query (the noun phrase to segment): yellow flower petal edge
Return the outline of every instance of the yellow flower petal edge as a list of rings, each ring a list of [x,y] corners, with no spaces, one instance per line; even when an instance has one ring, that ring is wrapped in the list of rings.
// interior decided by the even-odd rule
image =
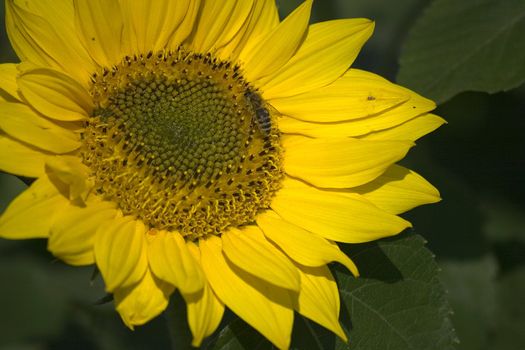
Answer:
[[[238,59],[244,52],[251,52],[252,48],[260,41],[256,38],[263,38],[271,32],[279,23],[278,11],[275,2],[272,0],[258,0],[253,2],[252,8],[245,25],[237,33],[230,42],[223,47],[219,49],[218,53],[221,58],[225,58]]]
[[[281,219],[276,213],[269,211],[258,217],[257,223],[267,237],[281,248],[293,260],[298,263],[305,266],[317,267],[326,265],[331,262],[336,261],[344,265],[355,276],[359,275],[357,268],[353,262],[334,244],[322,237],[286,221]],[[282,232],[288,233],[284,236]]]
[[[179,289],[182,293],[186,294],[199,293],[204,287],[204,277],[202,271],[189,251],[183,238],[177,235],[174,235],[164,231],[150,233],[149,244],[148,249],[149,263],[154,274],[163,280],[167,281]]]
[[[0,216],[0,236],[5,238],[16,239],[41,238],[47,238],[50,233],[50,229],[54,222],[54,220],[60,211],[67,207],[68,203],[68,199],[60,194],[48,178],[44,176],[37,180],[25,191],[16,198]]]
[[[331,188],[346,188],[353,187],[370,182],[385,171],[391,164],[403,158],[412,146],[412,142],[398,141],[370,141],[345,138],[315,139],[299,136],[290,136],[283,138],[283,144],[287,150],[284,159],[284,168],[289,175],[301,179],[318,187]],[[372,159],[369,154],[376,154]]]
[[[252,225],[244,228],[242,231],[233,229],[223,235],[223,253],[233,265],[255,276],[279,287],[296,291],[300,290],[300,280],[296,269],[290,261],[279,251],[265,239],[261,231],[257,226]]]
[[[347,343],[348,339],[338,320],[340,308],[340,301],[336,283],[330,271],[327,266],[313,267],[298,266],[301,276],[301,282],[303,286],[295,305],[296,310],[302,315],[320,324],[333,332]]]
[[[127,218],[116,218],[112,222],[107,222],[99,226],[94,243],[95,260],[106,283],[106,290],[109,292],[127,287],[139,282],[148,268],[148,264],[145,246],[145,230],[144,223]]]
[[[199,292],[189,294],[181,292],[187,304],[188,323],[193,336],[192,345],[196,347],[200,346],[204,338],[212,334],[220,324],[225,308],[224,304],[220,301],[207,282],[206,282],[203,289]],[[198,263],[201,264],[200,249],[194,242],[188,242],[187,245],[190,252]]]
[[[120,38],[123,30],[122,13],[118,0],[75,0],[73,3],[75,11],[75,24],[79,38],[89,54],[98,65],[108,67],[118,62],[122,57],[122,53],[121,46],[124,44],[119,40],[114,40],[115,35]]]
[[[291,308],[292,298],[287,290],[273,287],[255,278],[251,278],[246,274],[235,270],[228,262],[222,253],[221,240],[215,236],[199,242],[201,254],[201,263],[212,288],[224,304],[260,332],[279,348],[285,348],[289,346],[291,330],[293,319],[293,312]],[[239,295],[244,296],[239,299]]]
[[[18,74],[17,64],[11,63],[0,64],[0,91],[4,92],[9,96],[5,96],[10,98],[19,99],[17,82],[16,81]]]
[[[86,89],[80,84],[65,74],[55,70],[49,69],[42,68],[24,71],[19,77],[17,83],[21,93],[30,105],[48,117],[58,120],[73,121],[86,119],[93,108],[91,99]]]
[[[90,265],[95,263],[94,246],[95,234],[99,226],[114,219],[117,215],[116,211],[113,204],[108,202],[97,202],[91,203],[87,206],[79,206],[72,204],[68,205],[63,211],[58,214],[50,228],[50,236],[48,242],[48,250],[67,263],[75,266],[84,265]]]
[[[337,191],[323,190],[313,188],[297,180],[285,179],[283,187],[276,196],[272,204],[272,209],[284,219],[295,225],[331,240],[348,243],[360,243],[394,235],[411,226],[409,222],[399,217],[383,211],[360,195],[356,194],[342,194]]]
[[[256,80],[275,71],[282,66],[285,62],[289,60],[300,45],[303,40],[308,27],[308,23],[310,16],[310,12],[313,1],[307,0],[293,12],[271,32],[264,38],[244,57],[240,56],[240,60],[245,62],[248,80]]]
[[[0,171],[36,179],[0,216],[0,237],[8,239],[46,238],[48,251],[70,265],[96,265],[124,323],[133,330],[165,311],[172,293],[177,289],[185,301],[193,346],[200,346],[220,325],[226,307],[231,310],[280,349],[289,348],[295,312],[323,326],[345,341],[349,340],[338,320],[340,307],[337,286],[327,264],[337,262],[358,278],[358,268],[338,245],[368,242],[400,233],[412,225],[398,215],[417,206],[440,201],[439,191],[416,172],[397,165],[418,139],[446,122],[431,112],[436,104],[416,93],[369,72],[350,67],[373,31],[375,23],[367,19],[342,19],[310,24],[312,0],[303,1],[289,16],[280,20],[274,0],[157,0],[6,0],[6,28],[21,63],[0,65]]]
[[[362,46],[373,32],[374,24],[368,19],[348,19],[331,21],[311,25],[304,42],[295,55],[278,71],[261,82],[267,98],[277,97],[292,96],[318,88],[323,87],[335,81],[349,68]]]
[[[61,154],[72,152],[80,147],[80,143],[74,133],[57,125],[37,114],[28,107],[23,104],[17,103],[3,103],[0,108],[0,129],[10,136],[18,140],[50,152]]]
[[[87,78],[96,66],[82,45],[75,30],[73,14],[74,8],[72,1],[56,1],[52,0],[32,1],[23,1],[7,0],[6,5],[6,29],[12,45],[20,59],[24,62],[30,62],[38,66],[51,67],[64,70],[87,85]]]
[[[413,171],[404,167],[393,165],[388,169],[377,179],[367,184],[348,190],[348,193],[355,193],[359,194],[387,212],[394,214],[400,214],[418,206],[431,203],[435,203],[441,200],[438,190],[422,177]]]
[[[27,177],[31,177],[36,178],[42,176],[45,172],[45,164],[49,156],[53,154],[46,153],[31,146],[17,141],[5,135],[0,134],[0,171]]]
[[[168,306],[169,295],[173,292],[174,288],[167,283],[156,278],[147,268],[144,275],[136,284],[126,288],[120,288],[115,291],[114,296],[116,309],[120,314],[123,321],[128,327],[132,329],[137,325],[142,325],[161,313]]]
[[[190,6],[193,1],[189,0],[181,0],[177,1],[165,0],[156,1],[156,6],[150,6],[150,1],[146,0],[126,0],[121,2],[124,25],[123,35],[124,39],[129,45],[130,52],[138,54],[151,50],[156,51],[160,50],[166,47],[170,40],[181,24],[188,15],[188,11],[191,11]]]
[[[325,123],[349,121],[376,115],[395,107],[418,96],[373,74],[352,68],[331,84],[319,86],[302,93],[286,96],[282,96],[271,99],[271,104],[283,114],[303,121]],[[424,108],[424,104],[420,103],[418,105]],[[431,102],[429,110],[434,107]],[[369,121],[373,123],[373,118]]]

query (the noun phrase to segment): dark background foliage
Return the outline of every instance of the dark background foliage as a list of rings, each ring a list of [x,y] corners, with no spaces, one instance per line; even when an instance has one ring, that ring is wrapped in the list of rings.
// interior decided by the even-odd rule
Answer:
[[[313,22],[345,17],[367,17],[376,20],[376,31],[353,66],[380,74],[437,101],[439,105],[436,113],[447,119],[448,124],[422,139],[403,162],[423,175],[440,189],[444,201],[434,205],[418,208],[405,215],[414,223],[414,231],[379,243],[345,248],[362,267],[363,280],[351,280],[335,267],[342,294],[342,324],[349,333],[352,349],[489,349],[502,350],[523,349],[525,342],[525,174],[525,40],[525,6],[523,0],[365,0],[318,0],[314,5]],[[92,268],[71,268],[53,259],[42,240],[15,242],[0,239],[0,349],[168,349],[171,333],[185,349],[184,323],[176,333],[167,327],[164,315],[131,333],[124,327],[111,304],[94,305],[104,294],[100,279],[91,280]],[[268,344],[242,322],[227,313],[224,330],[205,345],[213,349],[267,348]],[[304,349],[342,349],[347,348],[319,327],[297,318],[293,347]],[[26,185],[12,176],[0,174],[0,212]],[[17,62],[3,28],[4,0],[0,0],[0,62]],[[299,4],[299,0],[280,0],[279,5],[283,16]],[[180,301],[175,296],[169,313],[185,316]],[[373,304],[382,298],[393,303],[394,309]],[[436,255],[437,266],[417,233],[428,241],[426,247]],[[448,320],[449,312],[443,289],[454,312]],[[415,258],[407,259],[403,251],[418,253]],[[371,318],[369,309],[375,311],[376,321]],[[417,309],[413,300],[420,300]]]

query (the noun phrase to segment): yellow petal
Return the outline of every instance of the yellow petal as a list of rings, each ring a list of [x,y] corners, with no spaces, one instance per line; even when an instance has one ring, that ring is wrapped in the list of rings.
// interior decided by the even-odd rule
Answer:
[[[13,200],[0,217],[0,237],[12,239],[45,238],[49,236],[50,229],[57,215],[68,205],[69,201],[63,196],[58,191],[46,176],[38,179],[26,190]]]
[[[339,249],[337,245],[316,234],[310,232],[300,227],[283,220],[274,212],[270,211],[266,211],[257,217],[257,223],[267,237],[276,244],[293,260],[302,265],[316,267],[322,266],[334,261],[338,262],[345,266],[355,276],[359,275],[357,268],[353,262]]]
[[[187,305],[187,309],[188,323],[193,336],[192,346],[199,347],[204,339],[215,331],[221,322],[225,308],[223,303],[219,300],[206,281],[203,289],[197,293],[188,294],[182,293],[183,296]],[[200,252],[198,247],[192,242],[187,242],[188,248],[198,262],[200,263]]]
[[[62,128],[43,118],[34,113],[30,108],[22,104],[16,103],[2,103],[0,106],[0,128],[5,132],[12,137],[44,150],[56,153],[68,153],[80,147],[80,143],[77,135],[70,131]]]
[[[254,0],[244,0],[236,2],[236,5],[220,36],[214,44],[216,48],[225,48],[218,51],[218,56],[229,59],[229,55],[225,56],[231,49],[224,47],[231,44],[231,48],[236,44],[232,42],[235,37],[242,35],[246,29],[248,19],[254,4]]]
[[[173,34],[169,40],[168,44],[168,48],[174,50],[180,46],[182,42],[186,40],[194,30],[194,26],[201,8],[201,0],[190,0],[185,16],[178,28]]]
[[[174,289],[171,285],[157,279],[147,268],[146,271],[141,279],[135,285],[125,288],[118,288],[114,294],[115,306],[125,324],[132,329],[137,325],[141,325],[151,320],[165,310],[168,304],[169,298]]]
[[[183,294],[187,307],[187,311],[188,323],[193,337],[192,342],[192,346],[199,347],[204,339],[215,331],[219,325],[224,313],[224,305],[213,292],[210,287],[206,284],[204,288],[200,292],[192,294]]]
[[[221,57],[228,58],[232,60],[237,61],[238,56],[243,52],[249,52],[258,42],[272,31],[279,23],[279,18],[277,8],[274,0],[255,0],[250,14],[243,29],[237,33],[237,34],[227,46],[221,48],[220,53]]]
[[[96,263],[104,279],[107,291],[112,292],[117,289],[128,287],[139,282],[143,277],[146,272],[148,263],[145,242],[145,228],[143,223],[128,217],[117,218],[101,225],[97,231],[94,246]]]
[[[312,0],[307,0],[295,10],[282,22],[254,47],[249,51],[244,51],[238,59],[244,63],[245,74],[248,80],[252,82],[269,75],[276,71],[286,63],[295,53],[303,41],[307,32],[311,9],[312,4]]]
[[[272,209],[284,219],[289,222],[328,239],[348,243],[362,243],[394,235],[411,226],[409,222],[397,216],[384,212],[357,194],[344,194],[316,189],[296,180],[286,178],[283,182],[283,187],[275,196],[271,204]]]
[[[421,137],[433,131],[445,123],[447,122],[440,117],[432,114],[424,114],[408,121],[395,127],[384,130],[374,132],[363,136],[362,139],[369,140],[406,140],[415,141]]]
[[[86,119],[92,111],[93,107],[92,101],[87,90],[76,81],[67,75],[58,71],[47,68],[39,68],[24,72],[18,79],[18,85],[22,94],[29,104],[41,113],[53,119],[64,121],[73,121]]]
[[[93,186],[93,182],[89,178],[91,171],[87,166],[83,164],[80,158],[75,156],[56,156],[52,157],[48,157],[46,164],[46,172],[51,180],[67,194],[69,199],[72,201],[78,199],[85,201]]]
[[[32,177],[38,177],[44,174],[45,170],[44,166],[47,159],[50,155],[49,153],[41,151],[26,144],[21,143],[6,136],[0,134],[0,170],[9,173],[21,176]]]
[[[74,265],[89,265],[95,262],[93,247],[94,243],[95,234],[99,226],[104,223],[115,218],[116,215],[115,204],[106,201],[90,202],[86,207],[81,207],[70,204],[60,212],[50,229],[50,236],[48,242],[48,249],[57,257],[69,264]]]
[[[318,23],[310,26],[306,40],[289,62],[271,76],[261,82],[261,88],[264,92],[264,97],[269,99],[277,97],[291,96],[325,86],[331,83],[343,75],[351,65],[357,56],[361,48],[372,34],[374,27],[374,23],[367,19],[342,19]]]
[[[18,93],[18,87],[16,81],[18,74],[17,64],[11,63],[4,63],[0,65],[0,91],[4,91],[8,94],[10,98],[20,100]]]
[[[67,0],[40,0],[36,1],[8,0],[6,4],[6,25],[10,40],[19,58],[23,61],[29,61],[40,66],[57,68],[66,72],[87,85],[90,72],[94,70],[93,62],[77,37],[77,33],[74,27],[73,6],[72,2]]]
[[[253,0],[246,1],[242,0],[210,0],[203,3],[196,30],[193,36],[191,46],[198,52],[208,52],[214,48],[218,48],[228,43],[244,24],[252,6]]]
[[[296,310],[302,315],[323,326],[331,331],[341,338],[344,342],[348,341],[346,335],[339,322],[340,303],[339,296],[339,292],[335,281],[330,271],[326,266],[316,267],[308,267],[297,265],[301,275],[301,291],[296,301]]]
[[[392,214],[400,214],[420,205],[434,203],[440,201],[440,195],[437,189],[422,177],[415,172],[400,166],[392,165],[385,173],[375,180],[367,184],[348,190],[348,193],[358,193],[378,207]]]
[[[130,53],[139,54],[143,54],[151,51],[156,52],[166,47],[168,41],[185,17],[192,0],[180,0],[176,1],[168,0],[161,0],[157,1],[153,4],[148,0],[122,0],[121,5],[123,14],[124,26],[124,38],[129,41]]]
[[[329,84],[294,96],[270,98],[269,102],[282,114],[294,118],[305,121],[324,123],[329,123],[353,120],[376,115],[409,100],[412,96],[410,92],[374,74],[354,69],[350,69],[345,75]],[[269,99],[268,92],[264,89],[264,96]],[[287,94],[287,90],[283,90],[280,94]],[[430,102],[430,107],[434,108],[434,104]]]
[[[289,347],[293,320],[292,301],[288,291],[262,282],[237,269],[233,270],[226,260],[222,253],[221,239],[211,235],[208,239],[200,239],[199,244],[203,269],[213,290],[223,303],[241,318],[253,327],[280,349],[285,349]]]
[[[75,11],[76,30],[77,30],[82,43],[89,53],[93,60],[101,66],[110,67],[114,64],[118,63],[123,57],[122,43],[120,39],[122,35],[123,27],[123,20],[120,5],[118,0],[73,0]]]
[[[300,279],[295,267],[287,257],[266,240],[260,229],[256,225],[245,226],[242,230],[231,229],[226,233],[222,235],[222,245],[223,251],[226,256],[234,265],[243,270],[278,287],[298,291],[300,287]]]
[[[435,104],[431,101],[416,95],[412,95],[409,100],[392,108],[372,116],[343,122],[308,122],[284,116],[278,118],[278,126],[280,131],[287,134],[297,134],[319,138],[348,137],[358,137],[374,139],[385,139],[390,136],[398,138],[401,133],[407,134],[405,140],[414,140],[422,134],[430,131],[430,129],[434,128],[442,121],[437,120],[427,121],[419,121],[415,123],[422,123],[425,125],[417,125],[406,122],[413,120],[419,116],[423,117],[425,113],[435,108]],[[420,131],[415,129],[419,126],[423,127]],[[375,133],[379,134],[374,138]]]
[[[348,138],[314,139],[301,136],[287,135],[282,141],[286,151],[284,155],[284,168],[287,174],[304,180],[318,187],[331,188],[344,188],[357,186],[368,182],[379,176],[393,163],[403,158],[413,144],[408,141],[366,141]]]
[[[203,272],[194,257],[190,254],[183,238],[178,232],[154,231],[149,235],[148,254],[148,258],[152,272],[159,278],[172,284],[183,293],[196,293],[204,287],[205,282]]]

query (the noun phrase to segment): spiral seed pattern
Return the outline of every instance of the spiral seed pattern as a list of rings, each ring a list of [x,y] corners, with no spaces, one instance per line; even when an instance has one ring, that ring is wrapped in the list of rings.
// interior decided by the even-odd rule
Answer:
[[[83,147],[81,152],[83,161],[91,170],[97,193],[107,200],[116,202],[123,213],[143,220],[150,228],[180,232],[187,240],[195,240],[207,234],[219,235],[231,226],[237,227],[251,223],[259,211],[268,208],[273,194],[278,190],[282,177],[280,137],[274,121],[276,117],[257,91],[245,81],[239,68],[226,61],[218,60],[210,54],[204,55],[192,53],[180,48],[174,52],[161,52],[124,58],[120,64],[92,75],[91,93],[96,106],[82,133]],[[259,125],[262,108],[269,115],[263,128]]]

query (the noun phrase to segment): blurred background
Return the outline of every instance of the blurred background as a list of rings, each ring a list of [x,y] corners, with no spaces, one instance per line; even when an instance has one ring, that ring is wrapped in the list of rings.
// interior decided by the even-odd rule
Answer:
[[[407,78],[401,84],[440,102],[436,113],[447,120],[448,124],[420,140],[403,163],[420,173],[440,190],[443,200],[438,204],[418,208],[405,215],[414,225],[415,231],[426,238],[442,270],[441,276],[454,312],[452,319],[460,342],[457,349],[525,349],[525,88],[518,83],[507,91],[494,93],[459,91],[446,95],[418,90],[418,84]],[[111,304],[94,305],[104,294],[100,279],[91,280],[92,268],[71,268],[54,259],[46,250],[45,240],[17,241],[0,240],[0,349],[134,349],[169,348],[169,338],[164,320],[160,317],[132,333],[125,328]],[[399,74],[400,57],[407,53],[407,40],[417,37],[414,26],[431,4],[429,0],[389,0],[318,0],[314,6],[312,22],[349,17],[367,17],[376,21],[375,33],[352,66],[374,72],[394,81],[409,74]],[[0,212],[26,186],[16,177],[0,173]],[[0,62],[18,62],[4,30],[4,0],[0,0]],[[297,0],[280,0],[281,15],[287,14],[301,2]],[[492,1],[474,1],[482,5]],[[493,33],[487,29],[487,39]]]

